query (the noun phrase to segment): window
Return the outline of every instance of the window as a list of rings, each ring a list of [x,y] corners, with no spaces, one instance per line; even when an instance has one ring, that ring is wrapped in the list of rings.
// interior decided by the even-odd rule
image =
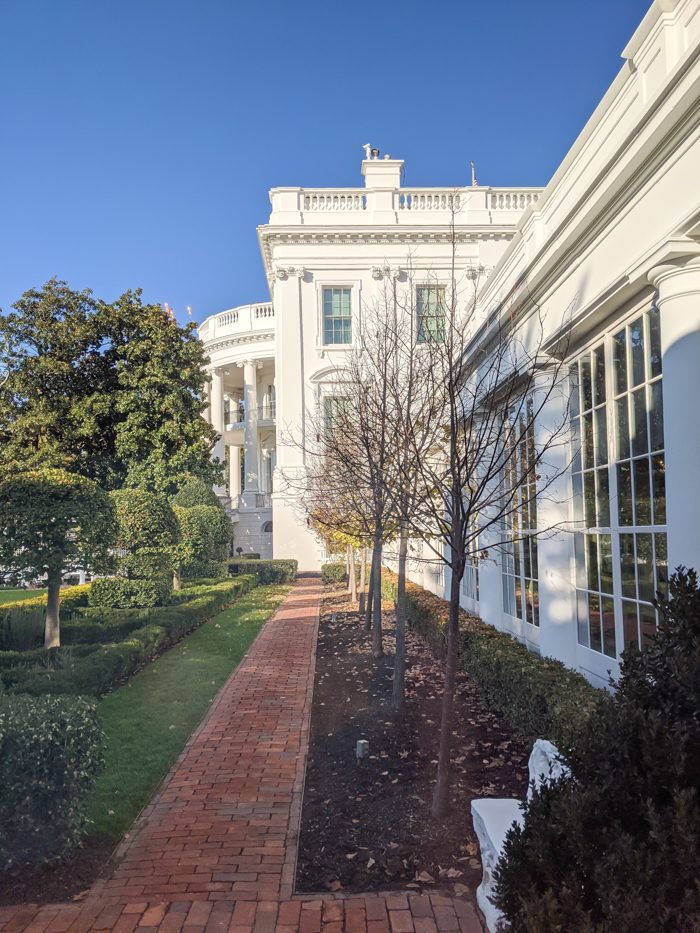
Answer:
[[[343,421],[347,420],[351,412],[350,405],[350,399],[342,396],[326,396],[324,399],[324,410],[326,431],[330,432],[334,426],[340,424],[342,427]]]
[[[639,646],[656,628],[656,612],[651,604],[657,590],[665,594],[667,586],[664,459],[662,377],[658,310],[653,308],[615,332],[573,364],[571,371],[571,402],[572,472],[574,520],[581,532],[574,535],[579,643],[613,658],[632,644]],[[616,617],[621,618],[623,639],[616,637]]]
[[[273,528],[273,524],[272,521],[268,521],[263,524],[262,528],[262,532],[267,534],[268,533],[272,533]]]
[[[417,321],[418,331],[417,336],[419,342],[440,341],[444,340],[445,306],[445,286],[422,286],[417,288]]]
[[[352,340],[352,324],[351,289],[337,288],[323,288],[323,324],[324,344],[328,345],[337,344],[350,344]]]
[[[510,512],[505,522],[506,530],[502,537],[502,576],[504,612],[539,627],[536,491],[533,401],[530,396],[521,408],[512,410],[508,418],[507,427],[511,451],[504,479],[505,492],[513,499]]]

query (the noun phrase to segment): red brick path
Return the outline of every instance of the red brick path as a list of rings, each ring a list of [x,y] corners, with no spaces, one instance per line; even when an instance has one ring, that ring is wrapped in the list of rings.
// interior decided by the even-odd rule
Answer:
[[[265,625],[149,805],[117,852],[116,867],[108,878],[97,882],[82,905],[23,906],[0,908],[0,933],[89,933],[93,931],[135,933],[482,933],[482,925],[469,901],[436,896],[372,895],[349,897],[342,894],[292,897],[312,694],[320,587],[319,575],[301,576],[275,616]]]

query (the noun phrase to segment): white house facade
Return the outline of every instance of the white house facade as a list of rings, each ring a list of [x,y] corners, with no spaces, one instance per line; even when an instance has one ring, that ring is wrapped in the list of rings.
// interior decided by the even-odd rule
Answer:
[[[546,408],[538,432],[567,419],[568,441],[557,450],[556,480],[537,506],[537,531],[527,548],[489,558],[467,572],[462,589],[464,606],[542,653],[560,659],[600,686],[617,673],[620,653],[655,627],[654,593],[666,588],[670,567],[700,567],[700,165],[700,0],[656,0],[624,50],[622,69],[546,189],[405,189],[400,185],[402,161],[370,154],[362,163],[365,187],[349,189],[272,189],[270,222],[257,230],[273,304],[251,306],[208,318],[199,330],[212,364],[211,420],[233,454],[228,489],[245,549],[298,558],[302,569],[317,569],[323,555],[297,508],[298,484],[289,479],[303,477],[309,414],[316,410],[330,376],[358,335],[364,309],[377,301],[386,278],[412,284],[449,278],[453,256],[450,224],[454,221],[456,271],[481,270],[477,310],[485,322],[517,305],[524,321],[536,309],[546,323],[545,346],[559,360],[564,333],[568,389]],[[449,589],[449,574],[433,563],[413,561],[409,575],[441,596]],[[239,460],[243,448],[246,468],[241,491]]]

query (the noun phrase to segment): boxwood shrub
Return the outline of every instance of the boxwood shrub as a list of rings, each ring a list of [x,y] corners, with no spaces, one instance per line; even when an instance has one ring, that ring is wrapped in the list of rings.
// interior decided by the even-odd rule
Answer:
[[[6,694],[26,693],[36,696],[51,694],[68,694],[102,697],[138,670],[148,661],[180,639],[188,632],[216,614],[224,607],[257,584],[257,577],[253,574],[217,582],[200,595],[178,605],[151,609],[145,623],[131,631],[126,638],[115,644],[103,644],[85,656],[77,656],[68,664],[55,664],[54,668],[23,665],[0,670],[0,675]],[[56,660],[63,660],[61,654]]]
[[[291,559],[265,560],[256,559],[252,568],[249,559],[243,560],[229,560],[228,565],[229,573],[233,575],[252,572],[257,574],[260,585],[281,584],[288,584],[294,582],[297,573],[298,561]]]
[[[97,579],[92,584],[89,595],[89,607],[98,607],[124,609],[133,608],[144,608],[165,605],[169,600],[172,584],[171,576],[167,574],[141,579],[127,579],[119,577]]]
[[[64,588],[59,591],[59,601],[61,614],[69,613],[80,607],[88,606],[88,600],[91,584],[86,584]],[[45,593],[34,597],[30,596],[26,599],[0,605],[0,628],[5,617],[10,611],[18,609],[31,609],[35,607],[47,607],[47,594]]]
[[[38,864],[56,858],[77,842],[84,824],[85,805],[103,765],[103,739],[95,702],[79,697],[17,697],[0,699],[0,867],[6,868],[27,863]]]
[[[584,730],[591,711],[606,692],[595,688],[581,675],[558,661],[535,654],[506,632],[501,632],[460,610],[460,634],[459,663],[461,668],[480,691],[489,705],[502,713],[508,722],[529,742],[541,737],[551,740],[562,752],[570,749]],[[446,654],[449,603],[407,580],[406,587],[406,612],[408,624],[423,636],[437,657],[444,658]],[[386,597],[396,600],[398,577],[386,568],[382,573],[382,588]]]
[[[323,584],[344,583],[347,575],[345,563],[327,563],[322,565],[321,578]]]

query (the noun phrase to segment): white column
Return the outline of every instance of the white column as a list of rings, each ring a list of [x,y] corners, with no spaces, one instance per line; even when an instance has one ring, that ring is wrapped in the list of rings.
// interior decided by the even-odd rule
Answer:
[[[237,499],[241,492],[240,446],[230,446],[229,450],[230,454],[229,491],[233,508],[237,507]]]
[[[212,451],[212,459],[217,458],[221,461],[225,461],[225,448],[223,436],[224,428],[224,402],[223,371],[220,367],[212,370],[211,397],[211,423],[215,431],[220,435]],[[226,490],[225,485],[214,486],[215,493],[220,496],[226,496]]]
[[[246,507],[254,508],[256,504],[256,495],[259,491],[258,475],[259,463],[258,440],[257,376],[257,370],[262,368],[262,363],[252,360],[248,360],[238,364],[243,366],[244,374],[245,418],[244,435],[244,464],[245,486],[243,493],[243,501]]]
[[[660,316],[663,382],[663,394],[669,574],[680,565],[700,571],[700,494],[697,483],[700,457],[700,256],[682,257],[654,268],[649,274],[649,280],[658,290],[658,305]]]

